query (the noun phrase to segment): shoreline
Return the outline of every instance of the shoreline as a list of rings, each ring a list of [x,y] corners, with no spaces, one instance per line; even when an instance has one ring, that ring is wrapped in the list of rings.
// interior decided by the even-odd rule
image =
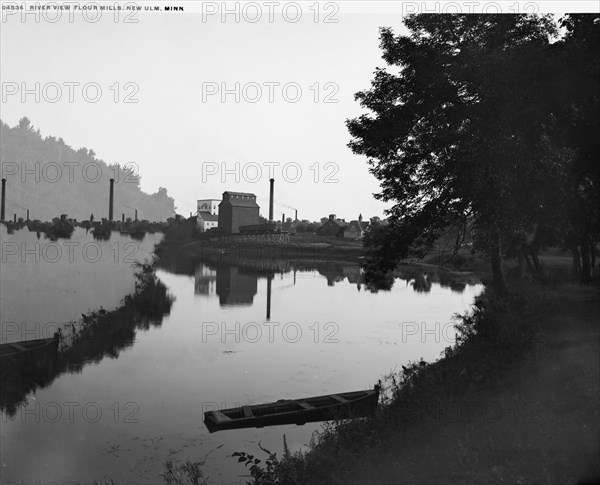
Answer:
[[[289,455],[281,461],[279,469],[289,484],[316,484],[461,483],[575,483],[600,477],[598,437],[600,433],[600,364],[600,335],[596,319],[600,293],[597,285],[584,287],[562,280],[554,289],[534,281],[512,281],[512,294],[503,301],[486,288],[470,312],[460,317],[458,344],[447,348],[442,357],[433,362],[407,362],[400,373],[388,376],[385,382],[388,395],[373,419],[352,421],[328,425],[306,454]],[[554,274],[568,274],[568,268],[555,261]]]

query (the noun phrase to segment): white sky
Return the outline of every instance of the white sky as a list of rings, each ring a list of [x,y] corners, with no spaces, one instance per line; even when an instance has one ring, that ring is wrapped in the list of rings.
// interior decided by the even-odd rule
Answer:
[[[24,115],[45,135],[61,136],[70,146],[92,148],[106,163],[137,163],[144,192],[154,192],[162,185],[174,197],[179,214],[195,211],[196,199],[219,198],[224,190],[254,192],[258,197],[262,215],[268,215],[269,167],[263,163],[275,162],[275,217],[294,216],[290,206],[298,209],[300,218],[316,220],[333,212],[346,220],[382,214],[385,206],[371,197],[378,189],[378,181],[369,174],[365,158],[353,155],[346,145],[350,139],[344,121],[362,113],[353,93],[368,88],[376,67],[385,67],[378,44],[378,27],[391,26],[397,33],[405,33],[401,14],[424,8],[424,2],[320,2],[319,23],[314,20],[315,2],[298,2],[302,16],[296,24],[285,20],[279,9],[270,23],[268,2],[256,2],[263,16],[256,24],[248,21],[259,10],[249,5],[236,23],[233,13],[222,19],[223,2],[195,2],[175,0],[167,3],[138,1],[138,5],[184,6],[185,12],[136,12],[137,23],[126,23],[123,11],[116,22],[113,14],[105,11],[95,24],[76,11],[71,19],[66,11],[56,23],[52,12],[36,17],[8,13],[7,6],[33,3],[3,1],[1,32],[2,120],[13,127]],[[500,5],[505,13],[523,10],[564,11],[566,2],[509,2],[481,2],[477,8],[490,4]],[[103,91],[97,103],[84,101],[82,85],[98,82]],[[598,11],[598,2],[569,2],[569,11]],[[468,2],[429,2],[426,8],[452,10]],[[123,103],[128,81],[139,86],[135,103]],[[303,89],[297,103],[284,100],[297,94],[292,84],[285,94],[281,88],[287,83],[296,83]],[[239,82],[239,103],[231,93],[221,102],[221,82],[233,91]],[[263,96],[254,104],[243,97],[256,97],[257,91],[246,83],[259,83]],[[22,86],[35,91],[35,82],[40,83],[38,103],[33,94],[21,97]],[[62,98],[55,104],[47,101],[58,93],[48,82],[62,86]],[[70,104],[67,82],[81,83],[73,89],[74,101]],[[273,103],[269,102],[269,88],[263,83],[281,83],[273,88]],[[114,84],[119,82],[121,99],[114,103]],[[216,85],[220,92],[203,98],[203,93]],[[290,21],[298,9],[293,5],[286,11]],[[319,102],[315,102],[315,83],[319,83]],[[322,102],[328,93],[337,103]],[[324,23],[327,13],[338,23]],[[207,13],[216,9],[215,15],[202,16],[202,5]],[[223,181],[222,163],[230,172]],[[16,85],[20,93],[6,95]],[[285,176],[281,167],[290,162]],[[262,167],[259,175],[251,164]],[[87,94],[93,98],[95,90],[91,87]],[[324,183],[328,173],[333,183]],[[95,4],[115,5],[113,1]],[[226,5],[234,10],[235,1]],[[238,3],[241,14],[245,3]],[[279,2],[283,7],[294,2]]]

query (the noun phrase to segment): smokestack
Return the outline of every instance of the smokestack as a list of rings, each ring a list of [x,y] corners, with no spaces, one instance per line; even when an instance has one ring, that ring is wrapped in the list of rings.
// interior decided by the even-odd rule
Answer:
[[[125,216],[123,212],[122,215],[122,221],[120,222],[124,223],[125,221]]]
[[[30,219],[30,212],[28,208],[27,210],[27,219],[28,223]]]
[[[6,186],[6,179],[2,177],[1,183],[2,181],[1,196],[1,202],[0,217],[0,221],[4,222],[5,220],[5,206]]]
[[[283,212],[282,217],[282,229],[285,222],[285,215]]]
[[[274,194],[274,179],[270,178],[270,190],[269,211],[269,222],[273,222],[273,214]]]
[[[15,214],[14,212],[13,221],[16,225],[17,216],[16,212]]]
[[[114,178],[111,178],[110,181],[109,205],[109,221],[112,222],[113,220],[113,211],[114,191]]]
[[[135,213],[135,220],[137,223],[138,217],[138,212],[136,208]]]
[[[295,213],[295,222],[299,221],[298,220],[298,211],[296,208]]]

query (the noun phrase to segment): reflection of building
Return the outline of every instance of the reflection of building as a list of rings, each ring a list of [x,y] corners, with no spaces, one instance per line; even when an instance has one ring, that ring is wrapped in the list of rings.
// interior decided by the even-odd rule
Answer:
[[[218,266],[216,274],[216,292],[219,296],[220,305],[252,305],[254,296],[257,294],[257,274],[247,271],[242,268],[234,266]]]
[[[218,227],[218,215],[211,214],[210,212],[203,211],[199,211],[197,215],[197,227],[200,232],[205,232],[212,228]]]
[[[216,292],[216,284],[217,272],[202,263],[198,263],[195,272],[195,294],[204,295],[214,295]]]
[[[208,212],[213,215],[217,215],[218,217],[219,211],[219,206],[220,200],[216,199],[205,199],[197,201],[197,212]]]
[[[239,232],[239,227],[247,225],[255,225],[259,224],[259,207],[256,201],[256,195],[250,193],[230,192],[224,192],[222,201],[219,205],[219,221],[218,225],[219,229],[226,233],[235,233]]]

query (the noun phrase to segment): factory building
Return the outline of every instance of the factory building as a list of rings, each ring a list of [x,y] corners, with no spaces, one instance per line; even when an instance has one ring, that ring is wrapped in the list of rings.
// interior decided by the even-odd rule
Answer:
[[[219,230],[225,233],[239,233],[240,226],[255,225],[259,224],[259,212],[260,208],[256,201],[256,195],[250,193],[232,192],[227,191],[223,193],[223,199],[218,207],[218,226]]]

